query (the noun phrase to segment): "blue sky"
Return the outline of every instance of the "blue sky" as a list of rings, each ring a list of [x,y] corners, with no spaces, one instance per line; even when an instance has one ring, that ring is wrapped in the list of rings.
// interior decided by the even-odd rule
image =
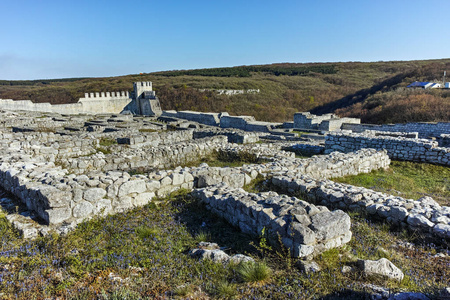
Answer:
[[[212,0],[207,1],[167,0],[128,0],[75,0],[0,0],[0,80],[114,76],[166,70],[202,68],[285,62],[322,62],[436,59],[450,57],[450,42],[447,23],[450,6],[450,1],[381,0],[377,1],[324,0],[320,1]]]

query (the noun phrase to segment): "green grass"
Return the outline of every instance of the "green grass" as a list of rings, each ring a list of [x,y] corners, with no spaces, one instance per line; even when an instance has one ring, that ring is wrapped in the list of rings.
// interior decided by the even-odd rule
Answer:
[[[251,262],[247,263],[242,263],[237,269],[237,273],[239,274],[240,278],[243,282],[257,283],[261,283],[265,282],[269,280],[272,273],[272,270],[268,267],[266,263],[262,262],[258,262],[254,263]]]
[[[262,163],[266,161],[258,157],[254,154],[247,151],[242,151],[235,153],[220,150],[218,151],[214,151],[209,155],[193,161],[188,162],[182,165],[184,167],[188,167],[197,166],[202,163],[207,163],[211,167],[240,167],[245,164]]]
[[[152,299],[159,298],[182,299],[190,298],[235,299],[317,299],[336,294],[344,295],[350,290],[356,291],[364,299],[362,283],[372,283],[389,287],[395,292],[401,289],[433,293],[450,284],[449,268],[450,257],[433,257],[437,250],[425,246],[417,246],[413,249],[399,247],[397,242],[409,240],[408,235],[390,233],[388,225],[369,222],[355,214],[351,214],[353,238],[350,243],[340,248],[327,251],[315,259],[323,271],[312,274],[304,274],[294,267],[295,260],[287,257],[287,251],[279,247],[267,247],[265,237],[254,237],[244,234],[207,210],[184,190],[157,202],[123,213],[87,221],[65,236],[52,235],[31,241],[25,241],[19,238],[16,231],[7,223],[4,214],[0,214],[0,290],[3,294],[2,299],[35,299],[60,297],[66,299]],[[359,273],[341,273],[343,265],[353,265],[357,258],[375,259],[386,257],[406,273],[403,282],[388,281],[378,278],[362,278]],[[201,240],[207,238],[225,248],[229,254],[242,253],[255,257],[256,264],[236,265],[225,265],[191,258],[188,253]],[[110,280],[110,276],[121,278],[123,282]]]
[[[417,199],[424,196],[430,196],[443,205],[450,206],[450,167],[421,163],[398,161],[392,161],[390,168],[387,170],[379,170],[373,171],[367,174],[362,174],[333,179],[334,181],[368,188],[386,193],[400,196],[406,198]]]
[[[116,139],[103,137],[99,140],[99,145],[103,147],[107,147],[118,144]]]

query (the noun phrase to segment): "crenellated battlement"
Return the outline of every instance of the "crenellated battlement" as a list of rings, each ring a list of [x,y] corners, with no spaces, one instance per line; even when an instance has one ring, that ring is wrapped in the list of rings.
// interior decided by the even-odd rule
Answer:
[[[149,82],[135,82],[134,84],[135,86],[144,87],[148,87],[152,88],[152,82],[148,81]]]
[[[130,96],[128,91],[123,91],[119,92],[101,92],[89,93],[85,93],[85,97],[83,98],[88,99],[103,100],[103,98],[125,98],[123,97],[129,98]]]

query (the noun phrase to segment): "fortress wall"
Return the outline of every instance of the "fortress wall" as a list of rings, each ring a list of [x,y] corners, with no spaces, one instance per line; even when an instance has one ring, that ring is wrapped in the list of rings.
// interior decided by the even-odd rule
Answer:
[[[49,103],[34,103],[30,100],[20,100],[16,101],[9,99],[3,99],[1,100],[0,101],[0,109],[5,110],[21,110],[26,111],[47,112],[52,112],[52,105]]]
[[[74,114],[85,113],[89,114],[110,113],[119,113],[133,100],[127,96],[127,93],[123,92],[118,97],[118,94],[107,96],[110,93],[92,93],[86,98],[81,98],[77,103],[53,105],[49,103],[34,103],[29,100],[0,100],[0,109],[7,110],[16,111],[18,110],[40,112],[49,112],[65,114]]]
[[[367,124],[343,124],[342,129],[346,130],[350,130],[354,132],[362,132],[366,130],[386,131],[399,132],[418,132],[420,138],[434,137],[438,137],[442,134],[446,134],[450,133],[450,122],[425,123],[419,122],[413,122],[415,123],[393,124],[385,124],[381,125]]]
[[[325,153],[329,153],[335,151],[346,152],[352,152],[364,148],[385,149],[391,159],[431,163],[450,166],[450,148],[438,147],[438,142],[422,139],[415,139],[400,137],[378,136],[369,130],[361,134],[351,133],[331,133],[326,136],[325,145]]]
[[[117,97],[117,98],[83,101],[80,99],[79,103],[81,103],[83,113],[97,114],[104,113],[112,113],[117,114],[121,113],[124,109],[128,105],[132,102],[132,99],[125,97]]]

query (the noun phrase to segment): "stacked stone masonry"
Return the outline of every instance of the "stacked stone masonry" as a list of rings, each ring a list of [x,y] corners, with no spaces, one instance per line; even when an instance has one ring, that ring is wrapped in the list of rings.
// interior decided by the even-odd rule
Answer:
[[[450,148],[442,147],[438,147],[438,142],[424,139],[415,139],[400,137],[383,136],[377,135],[372,131],[367,131],[360,134],[343,132],[335,133],[331,133],[326,136],[325,147],[325,153],[329,153],[334,151],[351,152],[364,148],[385,149],[391,159],[422,162],[444,165],[450,165]]]
[[[178,120],[165,124],[157,123],[154,118],[127,115],[75,116],[3,113],[0,124],[0,184],[24,203],[32,213],[50,226],[33,227],[21,222],[22,216],[8,215],[11,221],[31,236],[54,229],[60,232],[65,232],[83,220],[94,216],[118,212],[145,204],[157,197],[161,197],[179,189],[204,189],[205,193],[216,193],[214,201],[242,206],[251,198],[265,209],[270,207],[279,214],[278,206],[293,205],[303,208],[301,200],[274,194],[250,195],[238,190],[259,176],[269,178],[273,176],[274,185],[278,177],[282,182],[304,176],[310,181],[332,183],[324,180],[389,167],[389,150],[362,149],[351,153],[337,153],[298,160],[293,153],[281,149],[291,149],[297,142],[247,143],[263,134],[231,129],[225,129],[196,124],[195,129],[185,129]],[[405,199],[404,208],[409,211],[407,217],[398,223],[407,226],[421,228],[440,237],[446,237],[449,216],[447,208],[436,206],[433,200],[422,200],[417,204]],[[344,243],[349,237],[344,225],[340,234],[328,239],[315,232],[315,240],[300,242],[304,237],[290,231],[283,241],[296,256],[307,256],[319,253],[324,249]],[[248,152],[265,161],[234,168],[209,167],[206,163],[196,167],[173,167],[208,155],[214,151],[225,151],[229,153]],[[320,199],[320,203],[335,208],[335,203],[348,202],[347,197],[336,202],[338,189],[348,190],[350,188],[334,184],[332,196],[328,196],[328,190],[316,193],[306,200]],[[247,232],[258,233],[262,230],[256,215],[248,215],[253,221],[245,221]],[[375,207],[367,210],[381,216],[386,209],[381,208],[378,193],[371,196]],[[296,191],[297,182],[277,185],[284,194]],[[301,143],[299,148],[320,150],[322,146],[312,143]],[[280,229],[274,219],[266,219],[265,228]],[[313,215],[307,214],[301,218],[312,223],[304,226],[312,230]],[[363,191],[362,202],[368,199],[370,191]],[[422,215],[434,224],[427,227],[424,219],[416,214]],[[130,171],[145,169],[146,173],[135,175]],[[437,143],[428,141],[423,145],[431,145],[429,149],[434,149]],[[226,191],[230,194],[222,198],[217,191]],[[287,224],[297,224],[297,220],[288,219]],[[337,208],[348,209],[352,207],[339,204]],[[176,123],[178,130],[168,131],[163,129],[174,128]],[[374,138],[396,139],[391,136]],[[228,219],[228,210],[222,213]],[[248,144],[229,143],[237,141]],[[352,205],[363,206],[353,201]],[[391,208],[395,214],[398,208]],[[105,141],[112,145],[105,146]]]
[[[305,200],[320,204],[332,208],[338,208],[348,211],[353,211],[364,212],[377,218],[402,227],[407,227],[414,231],[418,230],[445,239],[450,239],[450,207],[440,205],[430,197],[424,197],[416,201],[411,199],[407,199],[378,192],[365,188],[336,183],[330,180],[318,180],[302,174],[291,172],[286,173],[274,176],[271,180],[271,184],[278,189],[285,191],[291,194],[301,194]]]
[[[341,159],[331,157],[313,158],[309,160],[294,159],[293,153],[279,150],[290,144],[251,144],[247,145],[227,144],[225,135],[206,138],[205,143],[211,143],[211,148],[227,151],[249,151],[272,161],[262,164],[248,165],[238,168],[216,168],[205,166],[190,168],[177,168],[171,171],[156,171],[143,175],[131,176],[126,172],[120,170],[135,166],[117,164],[117,170],[105,171],[102,160],[107,161],[108,157],[126,159],[130,162],[137,162],[134,156],[122,154],[119,158],[115,153],[107,154],[100,152],[90,153],[98,147],[102,137],[117,137],[124,133],[119,132],[85,133],[76,140],[69,134],[64,135],[42,132],[2,133],[1,148],[0,178],[3,188],[12,193],[40,218],[46,223],[56,225],[61,232],[72,227],[84,219],[99,214],[113,213],[148,203],[154,196],[162,196],[181,188],[191,189],[195,187],[204,187],[224,182],[233,187],[242,187],[260,174],[264,176],[281,170],[298,168],[307,172],[321,176],[334,176],[347,173],[351,167],[344,165],[343,158],[350,155],[341,154]],[[195,145],[202,145],[202,139],[191,142],[182,141],[179,148],[175,144],[171,146],[132,148],[127,145],[114,145],[145,155],[153,151],[162,151],[168,147],[175,151],[162,156],[176,156],[176,151],[189,149]],[[67,169],[55,164],[60,158],[68,163],[77,160],[77,165]],[[79,163],[87,157],[93,162],[91,170]],[[167,136],[176,136],[179,132],[166,132]],[[179,158],[186,158],[186,153],[179,152]],[[192,131],[180,131],[192,137]],[[320,168],[330,168],[321,172]],[[191,150],[198,157],[198,152]]]
[[[438,122],[434,123],[416,122],[414,123],[409,123],[387,124],[380,125],[366,124],[343,124],[341,129],[346,130],[350,130],[357,133],[362,132],[366,130],[385,131],[390,132],[418,132],[420,138],[438,137],[442,134],[450,134],[450,122]]]
[[[317,206],[293,197],[270,192],[256,194],[247,192],[242,189],[230,188],[225,184],[196,190],[193,194],[207,205],[208,209],[224,218],[233,225],[240,228],[242,232],[254,235],[259,235],[267,233],[272,236],[271,241],[276,241],[279,237],[285,246],[289,249],[294,257],[306,258],[314,256],[334,247],[338,247],[350,241],[351,237],[350,224],[350,217],[341,210],[329,211],[325,206]]]

